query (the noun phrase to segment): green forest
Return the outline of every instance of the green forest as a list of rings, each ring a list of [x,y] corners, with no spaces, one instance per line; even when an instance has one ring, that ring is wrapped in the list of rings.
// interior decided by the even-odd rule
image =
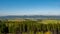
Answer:
[[[50,20],[46,19],[48,20],[35,20],[37,21],[31,20],[27,20],[23,21],[25,20],[21,21],[14,21],[4,20],[0,20],[0,34],[59,34],[60,32],[60,22],[59,24],[60,20]]]

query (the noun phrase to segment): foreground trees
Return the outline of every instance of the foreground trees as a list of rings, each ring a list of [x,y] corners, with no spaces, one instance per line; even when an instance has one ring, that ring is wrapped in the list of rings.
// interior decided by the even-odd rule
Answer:
[[[49,24],[38,23],[38,21],[30,21],[32,20],[28,21],[30,20],[26,21],[19,22],[13,21],[14,22],[10,21],[1,21],[0,19],[0,32],[3,33],[14,33],[18,34],[16,33],[21,34],[24,32],[28,32],[29,33],[31,31],[35,32],[33,33],[36,34],[36,32],[42,32],[43,30],[43,34],[44,33],[48,31],[52,32],[54,34],[59,34],[60,32],[60,24],[56,23],[58,24],[53,24],[49,23]]]
[[[5,23],[7,22],[3,21],[0,20],[0,32],[2,33],[6,33],[4,34],[9,33],[9,30]]]

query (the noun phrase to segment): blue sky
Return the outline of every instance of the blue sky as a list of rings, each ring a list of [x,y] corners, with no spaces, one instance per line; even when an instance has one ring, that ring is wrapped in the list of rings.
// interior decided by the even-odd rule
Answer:
[[[60,0],[0,0],[0,16],[11,15],[60,15]]]

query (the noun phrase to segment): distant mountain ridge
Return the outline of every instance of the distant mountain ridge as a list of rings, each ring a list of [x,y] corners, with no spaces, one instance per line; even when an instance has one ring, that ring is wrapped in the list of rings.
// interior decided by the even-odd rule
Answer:
[[[25,18],[23,19],[29,18],[40,19],[60,19],[60,16],[54,16],[56,15],[52,16],[54,15],[50,16],[52,15],[48,16],[49,15],[45,16],[47,15],[22,15],[24,16],[20,15],[22,16],[1,16],[0,18],[12,19],[13,18]]]

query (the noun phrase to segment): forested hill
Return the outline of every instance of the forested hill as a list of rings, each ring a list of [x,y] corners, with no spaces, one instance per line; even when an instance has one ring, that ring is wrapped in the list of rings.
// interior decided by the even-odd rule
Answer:
[[[0,16],[0,18],[10,19],[15,18],[24,18],[24,19],[28,18],[39,19],[60,19],[60,16],[50,16],[46,15],[48,16],[42,15],[33,15],[27,16],[29,15],[26,15],[22,16]]]

